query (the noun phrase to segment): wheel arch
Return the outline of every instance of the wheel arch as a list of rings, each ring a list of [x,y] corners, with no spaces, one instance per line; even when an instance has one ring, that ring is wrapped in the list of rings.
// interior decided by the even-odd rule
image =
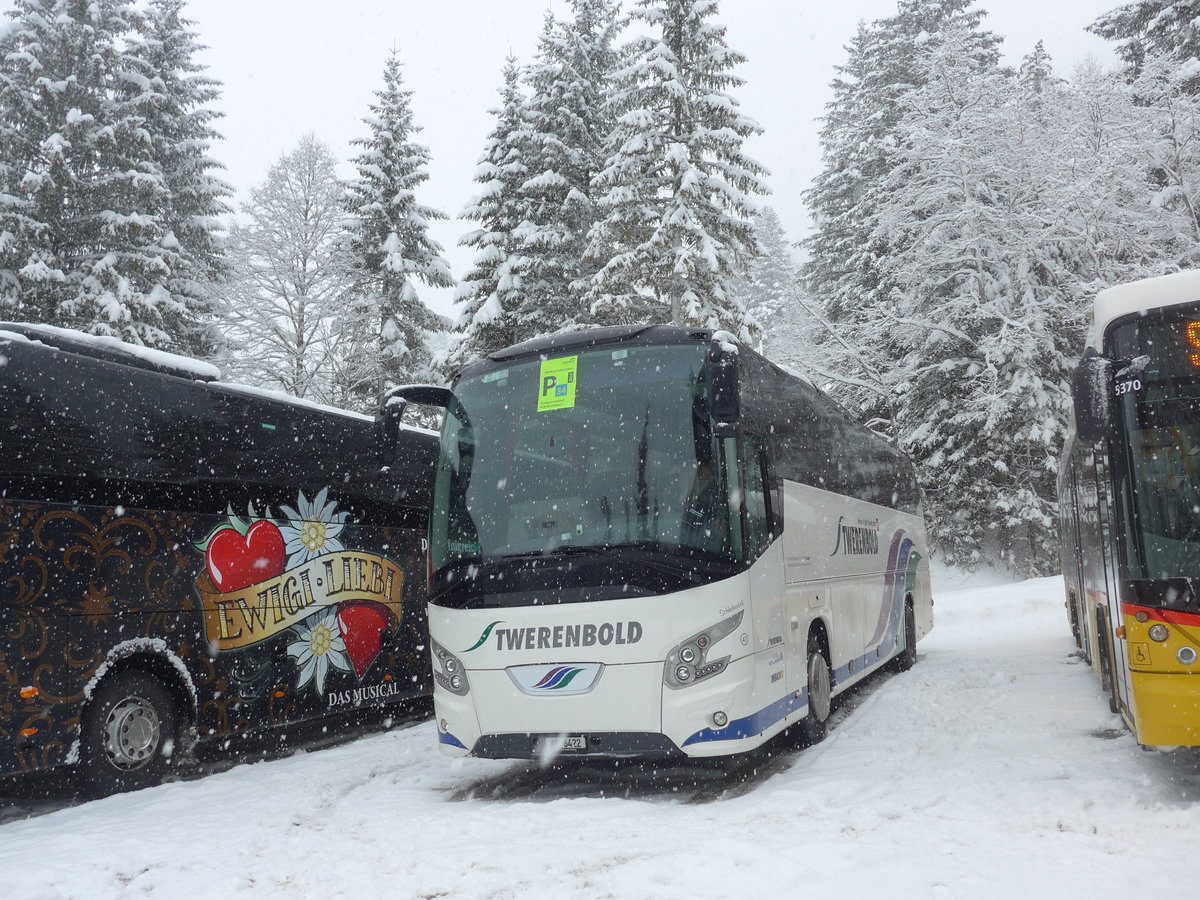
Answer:
[[[810,623],[809,632],[809,638],[815,636],[819,643],[823,654],[826,660],[832,667],[831,646],[829,630],[829,626],[825,619],[819,616]],[[808,642],[806,638],[805,648]]]
[[[182,659],[168,649],[165,642],[158,639],[134,639],[117,645],[108,653],[105,661],[96,671],[84,689],[84,709],[90,706],[95,690],[106,679],[125,671],[141,671],[156,678],[164,685],[173,698],[181,725],[194,726],[197,720],[198,700],[195,685]]]

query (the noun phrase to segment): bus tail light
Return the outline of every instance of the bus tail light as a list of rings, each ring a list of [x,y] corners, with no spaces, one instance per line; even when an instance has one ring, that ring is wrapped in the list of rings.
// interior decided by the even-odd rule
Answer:
[[[671,688],[678,689],[717,675],[724,670],[730,659],[729,655],[711,661],[707,661],[707,654],[711,647],[730,634],[739,626],[744,615],[744,609],[680,643],[669,653],[665,664],[664,683]]]
[[[434,662],[433,669],[434,678],[438,685],[444,689],[458,696],[465,696],[470,689],[465,670],[460,660],[436,642],[431,640],[431,648]]]

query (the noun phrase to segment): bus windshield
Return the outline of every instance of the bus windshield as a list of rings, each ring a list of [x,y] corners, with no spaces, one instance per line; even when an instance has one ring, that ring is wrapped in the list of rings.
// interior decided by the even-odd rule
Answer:
[[[1123,500],[1130,527],[1125,557],[1130,577],[1142,579],[1200,577],[1200,344],[1200,310],[1193,308],[1188,312],[1141,318],[1116,327],[1111,336],[1117,357],[1134,362],[1119,372],[1116,379],[1122,432],[1127,438]]]
[[[735,441],[715,439],[711,426],[705,368],[707,343],[587,348],[518,361],[459,380],[443,428],[430,534],[434,572],[525,558],[580,557],[625,549],[652,549],[657,559],[681,557],[698,562],[736,559],[741,543],[725,471],[737,472]]]

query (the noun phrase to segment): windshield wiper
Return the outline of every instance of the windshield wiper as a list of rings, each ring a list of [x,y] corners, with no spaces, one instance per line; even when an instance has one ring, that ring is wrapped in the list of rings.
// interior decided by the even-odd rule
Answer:
[[[602,553],[609,548],[584,545],[559,545],[545,550],[524,551],[516,553],[505,553],[500,555],[487,557],[485,561],[494,562],[503,560],[529,558],[543,558],[552,559],[559,556],[569,556]]]

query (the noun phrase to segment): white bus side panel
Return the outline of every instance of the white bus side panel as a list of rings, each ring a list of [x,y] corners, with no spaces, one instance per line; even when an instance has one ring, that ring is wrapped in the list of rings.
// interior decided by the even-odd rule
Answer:
[[[913,594],[919,637],[931,627],[927,556],[923,523],[920,517],[785,480],[785,523],[783,549],[787,584],[784,614],[788,624],[788,682],[796,691],[805,685],[808,633],[819,618],[827,634],[836,694],[876,669],[899,651],[905,595]]]

